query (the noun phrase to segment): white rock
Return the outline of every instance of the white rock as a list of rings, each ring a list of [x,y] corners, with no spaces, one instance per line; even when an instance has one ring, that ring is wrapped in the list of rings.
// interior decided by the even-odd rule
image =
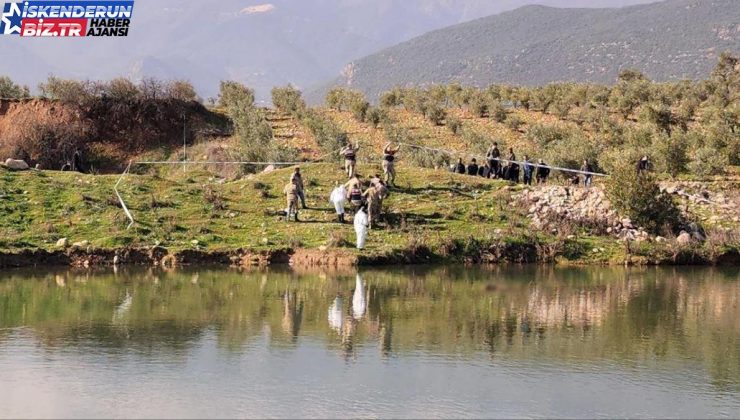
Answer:
[[[263,171],[263,173],[269,173],[275,170],[277,168],[273,165],[267,165]]]
[[[82,241],[73,243],[72,246],[74,248],[80,249],[87,248],[89,245],[89,241],[85,240]]]
[[[691,236],[688,232],[682,231],[678,237],[676,238],[676,242],[680,245],[686,245],[690,243],[691,241]]]
[[[66,248],[69,246],[69,242],[67,238],[62,238],[57,241],[56,246],[60,248]]]
[[[13,159],[8,158],[5,162],[5,165],[8,169],[21,171],[30,169],[29,165],[25,162],[26,161]]]

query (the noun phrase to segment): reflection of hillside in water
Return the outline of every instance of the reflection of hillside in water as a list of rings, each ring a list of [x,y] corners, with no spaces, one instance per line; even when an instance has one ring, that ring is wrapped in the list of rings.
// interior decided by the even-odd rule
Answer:
[[[137,347],[146,351],[186,350],[212,330],[221,347],[237,352],[260,337],[267,337],[271,346],[287,347],[300,345],[303,339],[319,340],[349,356],[365,345],[377,347],[382,354],[423,350],[441,354],[466,354],[483,352],[521,358],[542,357],[557,359],[632,359],[658,356],[667,358],[694,357],[704,360],[726,380],[740,377],[738,290],[737,270],[701,269],[561,269],[550,267],[499,267],[488,270],[457,267],[436,269],[416,268],[399,271],[367,271],[362,274],[298,274],[287,271],[244,273],[233,271],[167,272],[154,270],[93,273],[58,272],[40,276],[18,272],[0,275],[0,345],[14,327],[28,326],[43,344],[51,347],[74,346],[81,343],[116,348]]]

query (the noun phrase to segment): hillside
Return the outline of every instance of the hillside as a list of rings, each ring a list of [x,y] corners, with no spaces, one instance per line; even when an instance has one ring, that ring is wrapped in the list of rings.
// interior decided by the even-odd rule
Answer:
[[[722,51],[740,52],[740,2],[733,0],[671,0],[665,2],[614,9],[562,9],[540,6],[530,6],[435,31],[350,63],[340,77],[328,85],[343,85],[364,91],[372,99],[376,99],[380,93],[396,86],[419,85],[457,81],[465,84],[483,86],[493,83],[540,85],[555,81],[582,81],[614,83],[621,68],[637,68],[656,81],[704,78],[708,75]],[[322,97],[327,87],[311,94],[310,99],[314,101]]]

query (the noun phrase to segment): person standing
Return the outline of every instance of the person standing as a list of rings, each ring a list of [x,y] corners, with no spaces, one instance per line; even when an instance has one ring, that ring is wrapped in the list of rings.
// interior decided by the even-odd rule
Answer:
[[[478,174],[478,167],[477,162],[475,158],[473,158],[470,163],[467,167],[467,174],[473,176],[477,176]]]
[[[305,194],[304,185],[301,173],[299,167],[296,167],[291,177],[291,182],[294,182],[297,188],[297,195],[301,202],[303,209],[307,209],[305,198]]]
[[[536,180],[537,184],[545,184],[550,173],[550,168],[544,163],[543,159],[539,159],[537,168],[536,173]]]
[[[348,141],[346,145],[340,150],[340,154],[344,157],[345,161],[344,163],[347,174],[349,178],[352,178],[356,172],[356,160],[357,152],[359,149],[359,141],[353,146],[351,142]]]
[[[368,223],[367,222],[368,229],[372,229],[373,221],[377,222],[379,216],[380,208],[380,201],[381,201],[379,192],[375,185],[371,183],[367,190],[363,193],[363,197],[366,204],[367,209]]]
[[[297,202],[298,198],[298,188],[296,184],[295,180],[291,180],[284,188],[283,192],[286,194],[287,209],[286,210],[286,220],[290,222],[291,215],[294,215],[294,219],[296,222],[299,221],[298,216]]]
[[[583,163],[580,169],[582,172],[586,172],[582,175],[584,176],[583,183],[586,188],[590,187],[592,183],[593,173],[592,175],[593,169],[592,165],[587,161],[589,160],[583,160]]]
[[[491,178],[500,178],[500,169],[501,165],[499,160],[501,155],[500,151],[498,148],[498,143],[494,142],[492,146],[488,149],[487,153],[487,157],[490,168],[491,168],[490,175]]]
[[[466,172],[466,168],[464,163],[463,162],[462,158],[459,158],[457,163],[455,167],[455,172],[459,174],[465,174]]]
[[[393,148],[390,141],[384,148],[384,153],[382,165],[384,173],[384,179],[387,185],[390,186],[395,187],[395,178],[396,174],[394,161],[396,153],[400,150],[400,144]]]
[[[338,218],[338,223],[345,223],[345,214],[344,207],[346,200],[347,192],[344,185],[340,185],[337,181],[336,185],[330,196],[330,202],[334,205]]]
[[[354,217],[354,221],[353,222],[357,240],[356,245],[357,249],[360,250],[364,249],[367,236],[368,232],[368,217],[365,211],[367,207],[363,206],[357,211]]]
[[[525,155],[524,158],[524,166],[523,170],[524,172],[523,181],[525,185],[531,185],[532,183],[532,177],[534,170],[534,166],[527,155]]]
[[[518,182],[519,176],[519,166],[516,162],[516,156],[514,152],[512,147],[510,147],[505,170],[504,171],[504,179],[509,181]]]

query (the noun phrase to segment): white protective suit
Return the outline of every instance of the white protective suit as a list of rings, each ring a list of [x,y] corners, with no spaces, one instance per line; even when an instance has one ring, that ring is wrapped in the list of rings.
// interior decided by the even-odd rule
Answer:
[[[354,228],[356,233],[357,239],[357,249],[363,249],[367,238],[368,230],[368,215],[361,209],[354,215]]]
[[[365,294],[365,290],[361,276],[358,273],[356,276],[356,283],[354,292],[353,296],[352,307],[353,315],[356,320],[360,320],[364,316],[366,311],[367,305]]]
[[[347,193],[346,189],[344,185],[340,185],[333,190],[330,196],[329,201],[333,204],[338,215],[344,214],[344,207],[346,200]]]

